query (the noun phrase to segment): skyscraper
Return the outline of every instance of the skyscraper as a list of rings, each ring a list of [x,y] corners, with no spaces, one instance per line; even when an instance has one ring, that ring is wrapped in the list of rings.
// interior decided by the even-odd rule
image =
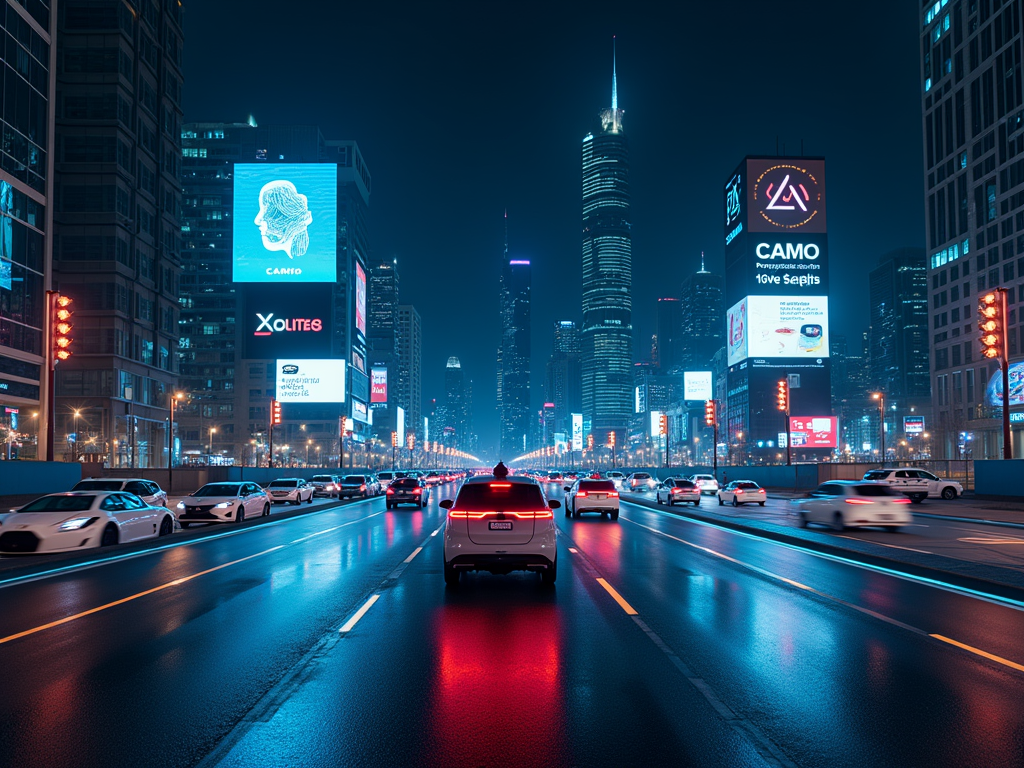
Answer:
[[[604,445],[613,430],[621,443],[632,416],[631,238],[628,146],[623,127],[624,111],[618,108],[614,51],[611,107],[601,111],[593,131],[583,138],[582,153],[582,361],[584,431],[593,435],[595,444]]]
[[[445,406],[442,426],[445,445],[462,450],[468,448],[469,439],[468,430],[468,400],[465,376],[458,357],[453,356],[448,358],[445,374]]]
[[[45,349],[46,293],[52,257],[53,166],[54,146],[51,74],[56,64],[56,8],[44,3],[24,4],[8,0],[0,6],[6,13],[0,20],[0,27],[5,33],[6,53],[2,67],[7,97],[0,109],[4,130],[4,153],[0,158],[0,356],[0,406],[0,430],[11,449],[11,458],[45,458],[46,409],[39,406],[46,401],[44,366],[49,365],[49,351]],[[86,109],[86,99],[72,97],[64,100],[64,110]],[[55,457],[64,450],[66,435],[57,430]],[[72,351],[82,347],[78,337]],[[41,441],[33,446],[35,435]]]
[[[78,453],[94,453],[112,466],[167,467],[169,399],[177,382],[178,314],[181,238],[182,4],[175,2],[158,4],[101,0],[65,3],[59,15],[57,85],[63,107],[56,112],[56,144],[63,148],[56,160],[53,285],[75,300],[76,353],[59,368],[56,384],[56,427],[58,436],[77,434]]]
[[[682,288],[681,315],[681,364],[691,370],[708,370],[715,353],[725,345],[725,335],[726,315],[724,303],[723,278],[706,270],[702,253],[701,270],[683,280]]]
[[[871,317],[869,359],[871,385],[882,390],[890,402],[895,398],[930,398],[927,264],[924,249],[905,248],[884,254],[869,275],[869,301]]]
[[[413,305],[398,305],[398,404],[406,410],[406,431],[415,433],[423,440],[422,404],[422,327],[420,314]]]
[[[522,454],[529,429],[530,407],[531,335],[531,265],[528,260],[505,259],[501,273],[500,308],[502,326],[501,363],[500,454],[506,460]]]
[[[377,386],[371,405],[374,412],[373,430],[378,438],[387,442],[391,432],[397,429],[397,407],[405,407],[407,429],[411,426],[415,431],[415,422],[410,421],[408,407],[400,400],[399,307],[399,276],[396,260],[391,263],[383,262],[371,269],[368,282],[368,352],[371,377]],[[382,380],[384,397],[380,396]]]
[[[553,335],[553,350],[546,367],[545,402],[554,403],[554,422],[553,431],[571,434],[571,413],[582,413],[582,373],[579,334],[575,323],[571,321],[559,321],[554,324]]]

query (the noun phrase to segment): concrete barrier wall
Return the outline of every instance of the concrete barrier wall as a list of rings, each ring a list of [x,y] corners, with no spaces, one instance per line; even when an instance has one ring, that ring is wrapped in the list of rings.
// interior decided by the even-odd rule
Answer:
[[[175,468],[169,473],[168,469],[108,469],[83,465],[84,477],[127,477],[142,478],[156,482],[171,495],[187,494],[210,482],[241,480],[254,482],[264,485],[275,479],[283,477],[298,477],[308,480],[316,475],[323,474],[345,475],[350,474],[364,474],[367,470],[361,468],[340,470],[336,468],[303,468],[229,467],[201,467]]]
[[[738,480],[751,480],[763,487],[777,489],[808,490],[815,488],[819,485],[817,464],[800,464],[791,466],[719,466],[717,476],[718,482]],[[696,474],[715,474],[712,467],[693,466],[693,467],[622,468],[619,470],[626,474],[638,471],[647,472],[661,480],[671,477],[686,477]]]
[[[82,464],[59,462],[19,461],[0,461],[0,496],[21,496],[31,494],[42,494],[69,490],[82,478]]]
[[[975,481],[975,493],[981,497],[996,497],[1024,499],[1024,459],[1002,460],[979,460],[974,461]]]

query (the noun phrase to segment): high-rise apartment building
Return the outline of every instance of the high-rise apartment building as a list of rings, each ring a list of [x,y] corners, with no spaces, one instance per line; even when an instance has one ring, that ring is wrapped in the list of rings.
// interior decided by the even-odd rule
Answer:
[[[724,299],[724,286],[722,277],[705,270],[702,254],[701,270],[686,278],[682,283],[681,320],[681,365],[690,370],[708,370],[712,359],[718,350],[725,346],[726,313]]]
[[[869,273],[870,338],[869,359],[871,384],[885,394],[890,403],[897,399],[926,399],[930,397],[928,288],[925,250],[915,248],[906,248],[887,253],[880,257],[877,267]]]
[[[405,409],[405,416],[406,431],[415,433],[420,440],[424,439],[422,415],[422,326],[420,314],[414,306],[405,304],[398,307],[398,404]]]
[[[5,142],[0,160],[0,378],[0,458],[45,458],[46,409],[40,405],[46,402],[44,366],[50,363],[45,347],[46,297],[51,265],[52,241],[54,134],[54,102],[51,77],[56,63],[56,12],[49,2],[24,3],[7,0],[0,6],[0,27],[5,32],[6,50],[2,65],[6,97],[0,108]],[[57,455],[65,449],[67,434],[57,431]]]
[[[571,415],[575,413],[582,414],[582,366],[579,333],[574,321],[559,321],[554,324],[552,353],[547,363],[545,385],[545,402],[554,403],[554,432],[571,433]]]
[[[181,227],[182,5],[148,0],[69,0],[60,10],[58,26],[56,145],[53,286],[74,299],[75,354],[60,366],[56,379],[56,444],[76,442],[75,454],[120,467],[167,467],[169,400],[177,381],[178,328]]]
[[[966,441],[971,445],[973,458],[1001,456],[1001,383],[998,368],[978,355],[977,302],[979,294],[999,286],[1008,289],[1011,308],[1015,308],[1024,284],[1024,84],[1021,59],[1022,38],[1020,3],[980,0],[976,2],[926,3],[920,6],[920,44],[924,143],[926,232],[929,292],[931,388],[935,422],[929,429],[933,456],[957,457]],[[1008,336],[1010,359],[1014,365],[1024,352],[1020,328],[1012,311]],[[1014,423],[1014,455],[1022,455],[1021,425]],[[1024,400],[1011,399],[1011,408],[1024,405]]]
[[[532,278],[531,265],[528,260],[510,259],[503,264],[500,289],[500,311],[502,327],[501,362],[500,451],[503,458],[510,459],[525,452],[524,446],[529,431],[530,409],[531,342],[531,286]]]
[[[621,443],[633,413],[632,393],[631,232],[628,145],[623,125],[624,111],[618,107],[614,57],[611,107],[601,111],[595,128],[584,137],[582,148],[582,359],[584,432],[593,436],[596,445],[606,445],[610,432],[616,432]]]

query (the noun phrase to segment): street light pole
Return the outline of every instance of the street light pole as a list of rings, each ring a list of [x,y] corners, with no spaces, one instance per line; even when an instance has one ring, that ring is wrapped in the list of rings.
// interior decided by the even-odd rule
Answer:
[[[885,447],[885,429],[884,394],[880,392],[872,394],[873,399],[877,399],[879,404],[880,426],[880,458],[884,468],[886,458]]]

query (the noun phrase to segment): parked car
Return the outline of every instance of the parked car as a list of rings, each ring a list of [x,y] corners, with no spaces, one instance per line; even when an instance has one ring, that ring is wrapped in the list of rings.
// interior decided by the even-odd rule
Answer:
[[[700,505],[701,495],[701,490],[692,480],[681,478],[669,478],[656,487],[656,500],[658,504],[666,503],[670,506],[684,502],[691,502],[696,506]]]
[[[720,487],[716,478],[710,474],[695,474],[689,478],[700,490],[701,494],[712,495],[716,495]]]
[[[369,498],[380,494],[380,485],[376,478],[370,475],[347,475],[341,481],[338,493],[340,498]]]
[[[963,495],[963,487],[959,482],[940,478],[928,471],[915,468],[884,468],[869,471],[864,475],[863,480],[887,483],[891,487],[910,498],[912,502],[919,503],[926,498],[939,498],[951,500]]]
[[[255,483],[234,481],[209,483],[183,499],[176,506],[178,520],[182,528],[188,528],[192,522],[212,523],[217,522],[241,522],[248,517],[266,516],[271,512],[271,501],[267,492]]]
[[[285,502],[290,502],[297,505],[305,501],[311,504],[313,500],[313,488],[302,478],[281,478],[273,481],[265,487],[272,503]]]
[[[912,516],[909,510],[910,500],[887,483],[867,481],[831,481],[820,486],[805,499],[799,501],[799,518],[801,526],[805,527],[812,522],[829,525],[839,532],[848,527],[877,526],[887,527],[895,530],[912,522]]]
[[[393,509],[402,504],[414,504],[422,508],[427,506],[430,488],[425,482],[417,478],[399,478],[391,483],[386,492],[386,509]]]
[[[72,491],[45,495],[27,504],[6,516],[0,527],[0,553],[9,554],[51,553],[77,550],[142,540],[171,534],[175,527],[174,515],[163,506],[147,504],[134,493]]]
[[[313,488],[314,496],[320,495],[325,496],[330,498],[337,497],[340,489],[340,478],[336,475],[316,475],[307,483]]]
[[[657,480],[648,473],[642,472],[634,472],[625,478],[624,485],[629,491],[640,492],[653,489],[657,484]]]
[[[167,494],[156,482],[139,478],[91,478],[82,480],[73,487],[71,491],[109,491],[107,492],[122,491],[135,494],[148,504],[155,506],[167,506]]]
[[[612,520],[617,520],[619,515],[619,493],[616,489],[613,481],[606,479],[593,480],[584,478],[578,480],[571,485],[564,486],[564,507],[566,517],[574,517],[578,518],[585,512],[596,512],[601,514],[603,518],[610,516]]]
[[[737,480],[729,483],[718,491],[718,502],[720,506],[726,503],[730,503],[734,506],[750,503],[756,503],[763,507],[766,500],[766,493],[764,489],[759,487],[755,482],[747,480]]]

